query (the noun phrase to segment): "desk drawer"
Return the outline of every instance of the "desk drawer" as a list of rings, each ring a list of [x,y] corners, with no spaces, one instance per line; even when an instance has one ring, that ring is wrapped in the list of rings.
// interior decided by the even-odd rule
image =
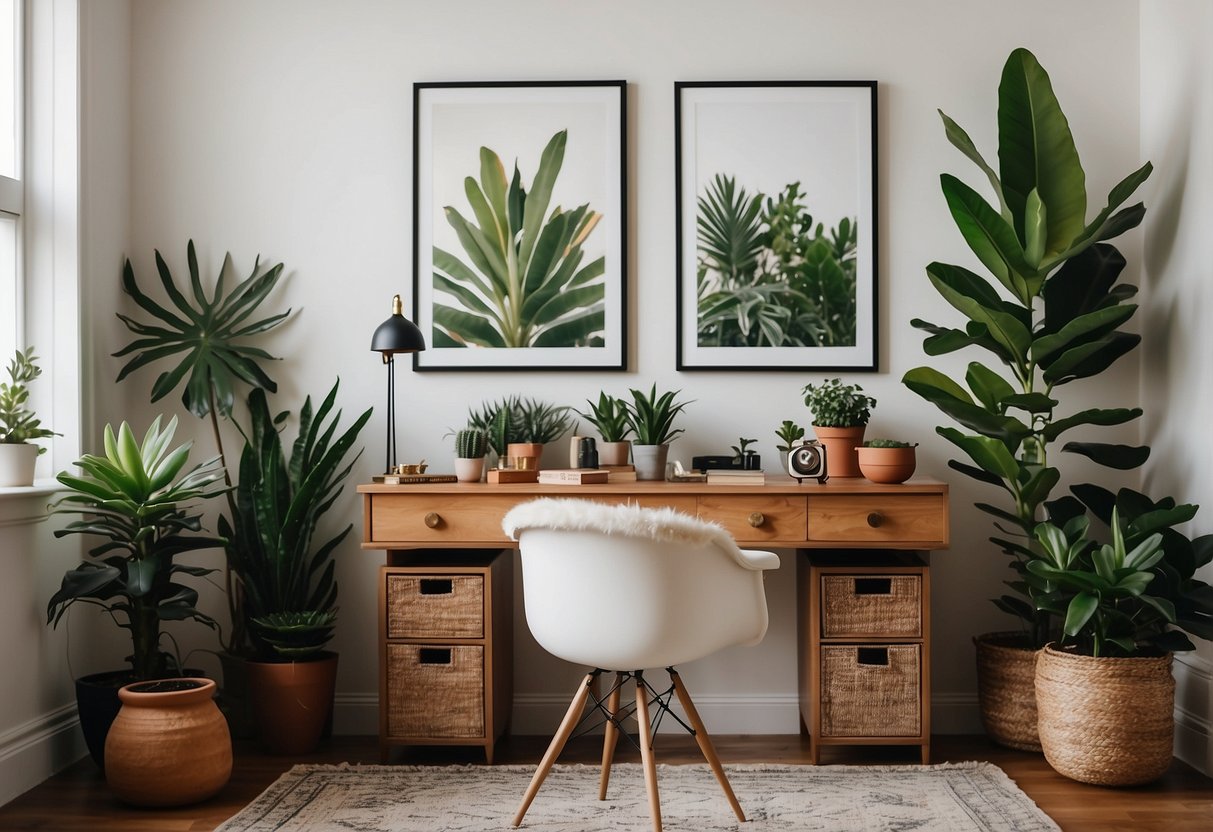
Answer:
[[[386,652],[388,699],[387,734],[392,737],[435,738],[459,738],[485,736],[484,679],[484,648],[477,645],[453,645],[389,644]]]
[[[925,549],[944,544],[947,539],[947,513],[946,496],[937,494],[907,494],[901,495],[808,497],[808,541],[855,543],[921,543]]]
[[[501,528],[501,521],[506,512],[519,501],[516,497],[484,495],[480,493],[473,496],[388,494],[376,495],[370,517],[370,540],[387,542],[406,541],[417,543],[499,542],[504,545],[508,542]]]
[[[482,575],[463,575],[439,574],[429,575],[388,573],[387,578],[387,637],[392,639],[411,638],[482,638],[484,634],[484,579]]]
[[[769,543],[784,541],[799,542],[805,540],[806,516],[805,498],[796,496],[740,496],[730,494],[719,496],[699,496],[698,501],[698,515],[701,519],[719,523],[742,544]]]
[[[895,645],[874,645],[825,645],[821,652],[821,736],[826,737],[912,737],[921,735],[921,649],[919,644]]]
[[[848,638],[882,636],[887,638],[906,637],[914,638],[922,636],[922,578],[916,574],[864,574],[859,575],[826,574],[821,576],[821,633],[823,638]]]

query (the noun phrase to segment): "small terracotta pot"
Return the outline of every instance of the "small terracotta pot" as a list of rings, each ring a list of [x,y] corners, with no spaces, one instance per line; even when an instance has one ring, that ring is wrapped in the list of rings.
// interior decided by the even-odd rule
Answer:
[[[827,472],[831,478],[861,477],[856,448],[862,444],[866,426],[838,427],[827,427],[812,425],[817,438],[826,447],[826,464]]]
[[[599,465],[624,465],[628,464],[631,441],[625,440],[618,442],[598,442]]]
[[[484,457],[476,458],[456,458],[454,462],[454,467],[456,476],[459,482],[480,482],[484,467]]]
[[[332,709],[338,660],[337,654],[325,651],[320,658],[312,661],[278,662],[247,661],[250,691],[259,734],[269,753],[286,755],[307,753],[316,749]]]
[[[539,466],[539,461],[544,449],[544,443],[508,443],[506,454],[514,468],[521,470],[537,470]]]
[[[859,446],[857,450],[859,468],[863,476],[874,483],[892,484],[902,483],[913,474],[916,466],[915,447],[899,448],[865,447]]]
[[[181,678],[129,684],[117,692],[123,705],[108,733],[105,746],[105,773],[108,786],[120,800],[136,805],[161,807],[186,805],[212,797],[229,781],[232,770],[232,744],[226,721],[213,700],[216,689],[215,681],[208,679]]]

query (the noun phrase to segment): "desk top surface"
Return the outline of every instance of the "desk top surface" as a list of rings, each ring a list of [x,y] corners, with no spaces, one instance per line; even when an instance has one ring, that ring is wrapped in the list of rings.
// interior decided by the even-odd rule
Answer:
[[[579,494],[682,495],[710,496],[728,493],[733,494],[816,496],[921,494],[948,494],[948,484],[934,479],[915,477],[902,484],[878,484],[863,478],[833,478],[824,483],[809,480],[799,483],[787,476],[768,476],[764,485],[725,485],[694,482],[640,481],[600,484],[564,485],[529,483],[494,484],[482,483],[425,483],[391,484],[368,483],[358,485],[357,492],[368,494],[522,494],[575,496]]]

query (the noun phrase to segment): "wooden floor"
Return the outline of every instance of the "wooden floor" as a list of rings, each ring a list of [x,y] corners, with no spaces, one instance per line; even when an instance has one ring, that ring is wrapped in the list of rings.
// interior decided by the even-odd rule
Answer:
[[[83,760],[0,809],[0,831],[38,830],[60,832],[200,832],[213,829],[250,801],[293,763],[378,763],[377,741],[370,737],[339,737],[327,742],[317,753],[303,757],[283,758],[264,755],[251,745],[238,743],[234,776],[220,795],[200,805],[174,810],[139,810],[120,805],[108,794],[101,773],[90,760]],[[1121,830],[1180,832],[1210,832],[1213,828],[1213,781],[1176,760],[1163,780],[1144,788],[1110,789],[1077,784],[1054,773],[1041,756],[999,748],[982,737],[937,737],[932,750],[933,762],[984,760],[997,764],[1067,832],[1117,832]],[[713,738],[724,763],[805,763],[808,758],[807,741],[797,736],[724,736]],[[824,748],[822,763],[880,764],[917,762],[917,748]],[[393,761],[423,764],[452,764],[483,761],[476,750],[431,748],[398,750]],[[536,764],[548,738],[521,737],[509,739],[497,748],[499,763]],[[684,736],[660,735],[657,751],[658,762],[689,763],[702,761],[692,739]],[[587,737],[570,742],[560,762],[598,763],[601,739]],[[638,754],[628,743],[620,743],[617,761],[638,762]]]

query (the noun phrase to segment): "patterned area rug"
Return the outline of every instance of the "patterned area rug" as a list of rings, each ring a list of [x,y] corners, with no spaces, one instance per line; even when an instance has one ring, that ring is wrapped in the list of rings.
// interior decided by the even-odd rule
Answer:
[[[865,832],[869,830],[952,832],[986,830],[993,832],[1056,832],[1060,829],[997,767],[988,763],[964,763],[933,766],[725,766],[749,823],[738,824],[707,765],[660,765],[658,775],[664,827],[671,832],[755,832],[780,831]],[[218,828],[220,832],[476,832],[507,829],[533,771],[532,766],[355,766],[297,765],[280,778],[246,808]],[[522,828],[549,832],[645,832],[651,828],[641,768],[638,764],[618,764],[613,768],[608,801],[599,802],[597,766],[555,766],[527,814]]]

